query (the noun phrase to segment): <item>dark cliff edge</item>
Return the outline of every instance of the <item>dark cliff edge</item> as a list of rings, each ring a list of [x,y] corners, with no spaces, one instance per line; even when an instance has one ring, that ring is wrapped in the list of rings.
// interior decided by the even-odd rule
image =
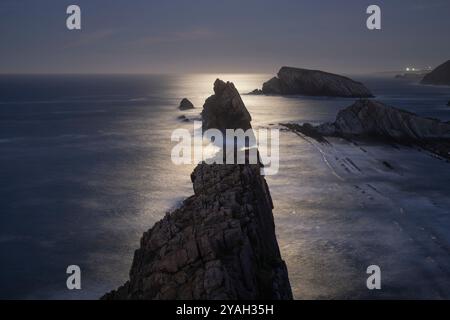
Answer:
[[[450,85],[450,60],[449,60],[435,68],[432,72],[429,73],[422,79],[421,84],[434,85]]]
[[[285,95],[297,95],[318,96],[360,98],[364,98],[373,97],[372,93],[361,83],[346,77],[318,70],[311,70],[299,68],[287,67],[282,67],[276,76],[263,84],[262,90],[255,90],[250,94]]]
[[[140,242],[140,247],[135,253],[130,273],[130,279],[121,287],[104,295],[102,299],[257,299],[293,299],[286,266],[281,257],[275,233],[275,226],[272,212],[273,206],[268,186],[260,171],[260,164],[225,165],[200,163],[191,174],[194,195],[186,199],[178,209],[168,214],[144,234]],[[214,85],[215,94],[206,101],[203,114],[203,120],[209,128],[213,127],[218,129],[250,127],[251,118],[233,84],[217,80]],[[221,117],[217,118],[217,111],[230,111],[225,120]]]
[[[341,137],[349,139],[364,139],[377,140],[389,143],[395,143],[407,145],[416,145],[428,150],[446,159],[450,159],[450,124],[434,119],[421,117],[413,113],[382,104],[384,103],[373,100],[359,100],[352,105],[344,109],[339,112],[334,123],[325,123],[318,126],[314,126],[308,123],[300,125],[298,124],[282,124],[286,127],[295,132],[301,133],[323,143],[328,141],[324,137],[331,136]]]

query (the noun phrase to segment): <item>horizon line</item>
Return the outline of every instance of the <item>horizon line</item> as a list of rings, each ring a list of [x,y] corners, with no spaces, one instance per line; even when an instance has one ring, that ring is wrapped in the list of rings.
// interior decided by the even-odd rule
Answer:
[[[232,75],[272,75],[277,73],[263,72],[229,72],[213,71],[211,72],[0,72],[0,76],[11,76],[28,75],[32,76],[45,75],[51,76],[55,75],[67,75],[65,76],[74,75],[106,75],[143,75],[141,76],[150,75],[211,75],[215,74]],[[354,72],[347,73],[345,72],[331,72],[337,74],[359,75],[382,74],[402,72],[405,72],[405,70],[400,69],[398,70],[368,71]],[[325,70],[321,70],[319,71],[329,72]]]

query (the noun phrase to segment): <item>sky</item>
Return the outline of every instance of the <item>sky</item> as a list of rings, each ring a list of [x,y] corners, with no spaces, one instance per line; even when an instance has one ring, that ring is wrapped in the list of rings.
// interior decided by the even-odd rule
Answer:
[[[436,66],[450,58],[450,0],[398,0],[376,1],[354,0],[270,0],[183,0],[0,0],[0,73],[250,73],[273,73],[284,65],[351,74],[400,70],[408,66],[423,67]],[[366,8],[372,4],[380,5],[382,13],[382,30],[371,31],[366,28]],[[82,30],[69,31],[66,27],[66,8],[72,4],[80,5]]]

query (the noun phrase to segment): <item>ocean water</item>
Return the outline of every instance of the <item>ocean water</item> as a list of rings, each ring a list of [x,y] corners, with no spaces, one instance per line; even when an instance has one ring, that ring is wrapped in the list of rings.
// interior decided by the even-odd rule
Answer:
[[[125,282],[141,234],[193,192],[189,177],[194,165],[175,166],[170,159],[172,131],[177,128],[192,128],[192,123],[181,122],[176,118],[181,115],[197,118],[205,99],[211,94],[215,78],[233,81],[242,95],[256,88],[272,76],[263,74],[193,74],[189,75],[68,75],[0,76],[0,298],[93,299]],[[421,287],[413,297],[449,297],[450,278],[442,269],[450,265],[447,249],[450,241],[446,231],[449,227],[449,164],[416,150],[367,145],[363,154],[360,148],[338,140],[327,150],[290,132],[281,132],[280,173],[267,178],[274,201],[278,240],[289,271],[295,298],[371,298],[364,286],[365,265],[378,259],[391,268],[387,293],[381,297],[409,297],[411,290],[410,277],[420,278],[412,288]],[[351,104],[353,99],[300,97],[273,97],[241,95],[253,118],[253,126],[276,126],[281,122],[320,122],[333,120],[339,110]],[[364,82],[381,101],[429,117],[450,121],[450,88],[419,85],[385,77],[353,77]],[[66,267],[74,263],[82,268],[82,290],[66,290]],[[192,101],[197,109],[183,112],[176,108],[184,96]],[[388,159],[396,170],[389,172],[379,163]],[[348,165],[352,162],[358,165],[359,173]],[[409,235],[402,238],[400,229]]]

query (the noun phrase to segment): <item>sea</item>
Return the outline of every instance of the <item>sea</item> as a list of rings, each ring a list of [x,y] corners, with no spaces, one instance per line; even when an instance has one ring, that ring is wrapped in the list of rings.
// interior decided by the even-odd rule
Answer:
[[[206,98],[213,94],[213,82],[217,78],[234,83],[253,118],[253,127],[281,128],[280,122],[317,123],[334,120],[338,111],[352,104],[355,99],[294,96],[286,97],[246,95],[272,76],[267,74],[184,74],[180,75],[0,75],[0,299],[96,299],[125,282],[142,233],[193,193],[190,177],[194,165],[174,165],[171,160],[171,133],[178,128],[193,129],[193,123],[180,121],[179,116],[197,119]],[[279,245],[288,268],[295,299],[418,298],[450,298],[450,163],[414,148],[377,145],[358,146],[337,139],[332,146],[325,147],[287,131],[282,131],[280,137],[280,169],[278,174],[266,177],[275,203],[274,214]],[[354,79],[362,82],[384,103],[428,117],[450,122],[450,87],[426,86],[385,75],[353,75]],[[366,267],[378,264],[382,271],[382,290],[375,292],[366,288]],[[72,264],[81,268],[81,290],[68,290],[66,270]],[[188,98],[197,108],[187,111],[177,110],[181,98]]]

